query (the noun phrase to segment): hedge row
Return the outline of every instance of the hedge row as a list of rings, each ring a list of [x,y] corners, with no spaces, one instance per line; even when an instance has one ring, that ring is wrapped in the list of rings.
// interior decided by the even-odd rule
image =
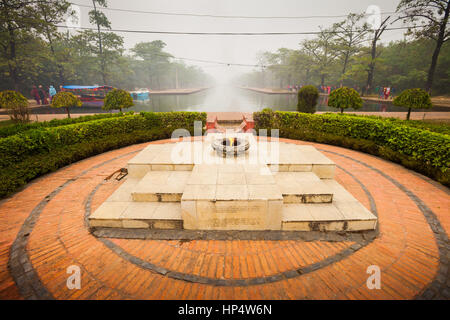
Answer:
[[[12,124],[4,127],[0,127],[0,138],[6,137],[30,130],[48,127],[54,127],[72,124],[85,122],[102,119],[117,117],[121,117],[133,114],[133,112],[125,113],[110,113],[91,115],[83,116],[76,118],[55,119],[48,121],[41,122],[23,123]]]
[[[363,117],[359,117],[335,114],[314,115],[292,112],[277,112],[266,111],[254,113],[256,129],[280,129],[280,137],[310,141],[341,146],[361,151],[382,157],[388,160],[396,162],[426,175],[448,186],[450,185],[450,136],[416,128],[393,121]]]
[[[396,118],[389,118],[372,115],[365,115],[347,114],[344,116],[349,116],[369,118],[375,119],[392,122],[399,124],[430,131],[450,135],[450,125],[446,123],[435,123],[425,122],[421,120],[411,120],[407,121]]]
[[[0,139],[0,198],[4,197],[38,176],[52,171],[79,160],[110,150],[142,142],[170,138],[173,130],[181,128],[188,129],[193,135],[194,121],[202,121],[203,126],[206,122],[206,113],[177,112],[161,113],[144,113],[104,119],[58,127],[36,129],[5,138]]]

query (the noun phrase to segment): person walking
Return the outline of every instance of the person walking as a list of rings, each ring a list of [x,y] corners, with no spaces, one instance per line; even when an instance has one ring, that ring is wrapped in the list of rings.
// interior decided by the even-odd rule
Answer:
[[[390,95],[390,91],[391,91],[390,87],[386,87],[385,90],[385,100],[388,100]]]
[[[38,91],[39,95],[42,105],[48,105],[48,101],[46,95],[46,93],[43,88],[42,85],[39,85],[39,87]]]
[[[52,102],[53,98],[53,96],[57,94],[56,89],[52,86],[54,85],[50,85],[49,92],[50,102]]]
[[[30,93],[31,95],[35,100],[38,106],[39,105],[41,104],[40,100],[40,96],[37,88],[34,84]]]

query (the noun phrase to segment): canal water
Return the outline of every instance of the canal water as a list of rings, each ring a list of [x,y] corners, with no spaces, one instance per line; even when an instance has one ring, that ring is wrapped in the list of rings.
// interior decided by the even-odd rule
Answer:
[[[296,94],[264,94],[242,89],[224,86],[220,86],[196,93],[187,95],[157,95],[151,96],[150,100],[145,102],[135,102],[135,106],[127,110],[136,112],[143,111],[163,112],[172,111],[198,111],[221,112],[252,112],[259,111],[265,108],[270,108],[274,110],[287,111],[296,111],[297,99]],[[405,108],[395,106],[389,102],[384,103],[364,102],[363,108],[357,111],[378,112],[406,112]],[[100,113],[107,112],[96,106],[85,106],[78,108],[71,108],[71,113]],[[33,114],[41,114],[66,113],[65,109],[55,109],[48,107],[33,108]],[[336,111],[338,110],[327,106],[327,97],[320,97],[317,111]],[[442,107],[435,107],[425,111],[450,112],[450,108]]]
[[[194,94],[182,96],[152,96],[150,101],[146,102],[139,102],[130,110],[139,111],[199,111],[222,112],[252,112],[259,111],[265,108],[270,108],[274,110],[287,111],[297,111],[297,94],[264,94],[248,90],[223,86],[225,87],[216,87]],[[384,103],[364,102],[363,108],[358,111],[379,112],[406,112],[405,108],[395,106],[389,102]],[[328,97],[320,96],[317,111],[338,111],[334,108],[328,107]],[[435,107],[426,111],[435,111],[450,112],[450,108],[440,107]]]

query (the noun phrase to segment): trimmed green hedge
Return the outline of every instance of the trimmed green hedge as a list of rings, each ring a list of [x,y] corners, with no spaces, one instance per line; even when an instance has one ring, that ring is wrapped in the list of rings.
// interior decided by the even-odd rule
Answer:
[[[450,187],[450,136],[401,124],[395,121],[391,121],[366,117],[359,117],[336,114],[313,115],[293,112],[256,112],[254,116],[256,130],[263,129],[280,129],[280,137],[310,141],[341,146],[365,152],[382,157],[388,160],[400,163],[404,166],[422,173]]]
[[[375,119],[392,122],[394,123],[412,127],[439,133],[450,135],[450,124],[446,123],[433,123],[427,122],[420,120],[412,120],[406,121],[401,119],[389,117],[384,117],[372,115],[358,115],[349,113],[345,116],[350,116],[368,118]]]
[[[117,117],[121,117],[134,114],[132,111],[128,113],[110,113],[91,115],[83,116],[76,118],[53,119],[53,120],[41,122],[23,123],[12,124],[4,127],[0,127],[0,138],[6,137],[30,130],[35,129],[47,127],[54,127],[72,124],[85,122],[95,120]]]
[[[42,128],[31,130],[15,135],[0,139],[0,198],[13,192],[31,180],[41,175],[52,171],[74,162],[99,153],[133,144],[161,139],[170,138],[173,131],[180,128],[187,129],[193,136],[194,121],[202,121],[204,126],[206,122],[206,113],[183,112],[151,113],[143,112],[139,114],[96,120],[57,127]]]

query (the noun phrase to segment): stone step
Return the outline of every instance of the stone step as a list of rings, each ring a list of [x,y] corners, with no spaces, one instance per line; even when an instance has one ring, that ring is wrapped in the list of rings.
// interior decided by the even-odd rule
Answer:
[[[303,145],[295,145],[284,143],[268,143],[268,154],[269,154],[267,163],[270,169],[274,172],[312,172],[322,179],[333,179],[335,171],[335,163],[329,159],[315,148],[313,146]]]
[[[276,172],[274,176],[276,183],[280,190],[285,204],[294,203],[331,203],[333,200],[333,193],[331,188],[320,179],[317,175],[312,172]]]
[[[313,231],[356,231],[375,230],[377,222],[377,217],[355,199],[348,191],[333,180],[329,180],[324,182],[333,192],[334,196],[333,203],[323,204],[306,204],[302,203],[294,204],[284,204],[282,210],[282,230]]]
[[[105,201],[89,218],[90,227],[122,228],[141,229],[183,229],[183,221],[181,217],[181,207],[180,203],[161,202],[131,202]]]
[[[193,167],[193,157],[191,148],[189,143],[184,142],[177,144],[151,144],[148,146],[141,152],[129,161],[127,165],[129,176],[131,178],[143,178],[148,173],[152,171],[191,171]]]
[[[131,194],[133,201],[140,202],[180,202],[188,179],[192,172],[184,171],[150,171],[137,183]]]

